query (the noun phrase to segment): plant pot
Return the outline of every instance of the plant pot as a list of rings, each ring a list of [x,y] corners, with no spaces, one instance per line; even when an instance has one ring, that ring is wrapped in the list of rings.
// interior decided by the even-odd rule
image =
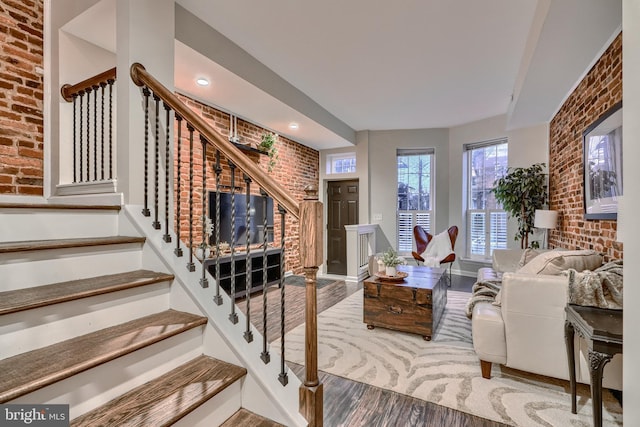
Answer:
[[[386,270],[386,268],[384,264],[381,260],[378,260],[377,264],[378,266],[378,272],[385,272]]]
[[[392,277],[396,276],[397,274],[397,268],[394,266],[386,266],[385,272],[387,276]]]

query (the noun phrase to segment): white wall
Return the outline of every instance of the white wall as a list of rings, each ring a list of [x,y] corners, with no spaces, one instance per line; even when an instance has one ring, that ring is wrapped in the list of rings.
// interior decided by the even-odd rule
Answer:
[[[533,164],[542,162],[548,165],[548,150],[549,128],[547,123],[525,128],[506,131],[507,119],[506,115],[501,115],[463,125],[457,126],[450,129],[449,147],[450,153],[450,184],[449,188],[450,200],[449,211],[451,223],[462,225],[458,238],[457,253],[460,258],[465,256],[467,240],[466,231],[464,225],[466,220],[464,214],[466,207],[463,201],[463,190],[465,183],[466,170],[463,160],[463,144],[479,142],[507,137],[509,146],[508,164],[512,167],[527,167]],[[508,246],[514,248],[519,247],[519,243],[513,239],[517,230],[517,222],[512,218],[509,222],[509,233]],[[472,269],[462,264],[457,265],[462,270]]]
[[[624,257],[626,261],[624,268],[624,274],[630,286],[625,289],[624,302],[624,343],[623,366],[624,401],[629,403],[623,407],[624,424],[628,426],[640,425],[640,405],[634,404],[640,401],[640,334],[634,332],[640,322],[640,311],[638,311],[636,302],[640,302],[640,287],[636,286],[635,279],[640,276],[640,265],[637,261],[640,257],[640,233],[632,221],[631,213],[640,212],[640,193],[636,186],[640,179],[640,169],[637,165],[637,161],[640,157],[640,121],[640,77],[640,0],[623,0],[623,136],[624,202],[623,206],[624,212],[621,216],[625,223],[621,224],[624,228]]]
[[[369,131],[369,168],[370,190],[370,208],[371,218],[382,216],[382,220],[372,223],[379,223],[383,234],[377,238],[377,251],[385,250],[390,246],[397,247],[396,224],[397,190],[397,177],[396,148],[435,148],[435,193],[436,199],[435,224],[434,231],[441,231],[451,226],[449,219],[449,176],[454,172],[450,170],[449,153],[448,145],[449,133],[448,129],[416,129],[414,130],[401,130]]]

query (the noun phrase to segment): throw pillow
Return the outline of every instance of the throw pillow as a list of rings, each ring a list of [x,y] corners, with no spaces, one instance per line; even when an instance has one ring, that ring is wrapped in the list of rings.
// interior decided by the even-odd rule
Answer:
[[[592,250],[587,250],[559,251],[553,250],[537,256],[518,270],[518,273],[534,274],[557,275],[570,268],[580,272],[587,270],[594,270],[602,265],[603,259],[601,255]]]
[[[518,265],[518,268],[521,268],[528,263],[533,259],[540,254],[540,252],[535,250],[536,249],[528,248],[523,252]]]

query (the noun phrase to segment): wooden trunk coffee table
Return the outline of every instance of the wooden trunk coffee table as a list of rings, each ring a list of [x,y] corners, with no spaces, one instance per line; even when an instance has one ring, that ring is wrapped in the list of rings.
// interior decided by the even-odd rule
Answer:
[[[364,281],[364,301],[363,320],[370,330],[377,326],[400,331],[422,335],[425,340],[429,341],[436,331],[447,302],[447,287],[444,273],[445,269],[420,266],[398,266],[398,272],[406,273],[407,277],[401,280],[389,280],[383,277],[372,276]]]

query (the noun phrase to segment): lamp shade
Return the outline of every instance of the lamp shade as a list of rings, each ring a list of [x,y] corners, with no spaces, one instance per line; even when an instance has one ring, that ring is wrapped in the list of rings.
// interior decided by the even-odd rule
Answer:
[[[539,228],[548,229],[552,229],[556,228],[558,215],[558,212],[553,210],[541,210],[539,209],[535,211],[534,223],[534,227]]]

